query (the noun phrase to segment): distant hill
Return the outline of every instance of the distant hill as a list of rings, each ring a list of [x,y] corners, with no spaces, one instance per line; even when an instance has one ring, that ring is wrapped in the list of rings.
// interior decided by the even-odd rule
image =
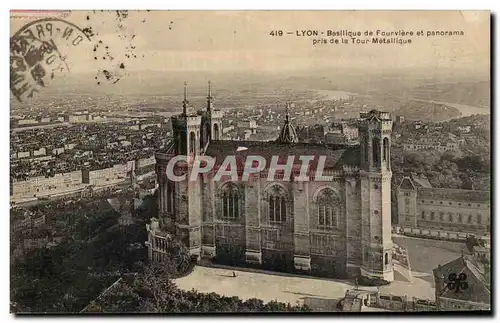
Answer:
[[[337,90],[373,96],[371,101],[378,101],[390,109],[407,106],[405,98],[416,98],[488,107],[490,102],[488,78],[469,75],[437,77],[429,72],[415,74],[411,71],[386,72],[382,71],[368,71],[360,69],[336,69],[334,70],[311,70],[286,73],[226,72],[221,73],[189,71],[156,71],[126,72],[116,84],[107,84],[104,80],[98,85],[95,73],[70,74],[63,78],[54,79],[39,95],[37,103],[47,103],[70,99],[77,100],[92,97],[95,102],[103,103],[113,101],[122,103],[126,101],[143,103],[148,102],[170,103],[177,106],[182,99],[183,83],[187,80],[190,101],[198,105],[204,104],[208,79],[212,81],[217,105],[222,106],[241,105],[275,101],[279,98],[293,99],[302,92],[309,90]],[[11,100],[11,107],[19,105]],[[432,112],[419,110],[418,114]],[[445,113],[442,117],[454,117]],[[371,105],[375,102],[367,102]]]
[[[410,91],[410,95],[416,98],[457,103],[488,108],[490,107],[490,81],[480,81],[478,82],[463,82],[455,83],[433,84],[419,86]]]

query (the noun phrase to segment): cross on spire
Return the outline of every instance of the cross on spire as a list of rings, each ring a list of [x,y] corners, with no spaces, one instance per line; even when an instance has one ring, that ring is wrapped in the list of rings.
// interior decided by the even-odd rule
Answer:
[[[187,83],[185,80],[184,85],[184,100],[182,101],[183,105],[183,115],[186,115],[187,113],[187,107],[189,102],[187,98]]]
[[[211,82],[209,79],[208,83],[208,87],[207,104],[207,111],[209,112],[211,111],[212,101],[213,98],[211,94]]]

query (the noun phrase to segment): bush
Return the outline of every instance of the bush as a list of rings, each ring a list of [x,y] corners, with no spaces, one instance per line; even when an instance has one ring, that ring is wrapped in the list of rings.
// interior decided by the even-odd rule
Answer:
[[[382,279],[376,278],[371,278],[363,276],[359,276],[355,279],[357,279],[357,283],[362,286],[381,286],[390,284],[391,283],[387,281]]]

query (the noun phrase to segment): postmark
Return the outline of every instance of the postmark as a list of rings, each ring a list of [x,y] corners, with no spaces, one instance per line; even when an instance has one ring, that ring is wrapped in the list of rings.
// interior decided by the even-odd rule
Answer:
[[[48,86],[53,79],[59,76],[70,72],[71,70],[67,60],[67,53],[74,48],[82,46],[91,42],[92,31],[87,28],[83,29],[70,22],[62,19],[49,17],[33,21],[25,25],[12,36],[10,40],[10,87],[12,95],[18,100],[22,102],[27,99],[31,99],[39,92]]]

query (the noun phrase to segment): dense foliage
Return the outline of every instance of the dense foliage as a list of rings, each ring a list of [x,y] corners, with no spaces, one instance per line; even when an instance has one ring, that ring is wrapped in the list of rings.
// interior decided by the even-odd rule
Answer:
[[[105,288],[115,281],[122,273],[131,271],[134,263],[145,260],[147,256],[144,246],[136,242],[147,240],[143,222],[139,222],[135,225],[123,227],[118,224],[119,213],[111,211],[106,211],[87,218],[81,217],[76,222],[71,234],[61,243],[51,248],[40,248],[29,251],[22,261],[11,262],[11,300],[13,304],[12,311],[17,312],[79,312]]]
[[[356,278],[356,283],[362,286],[379,286],[388,285],[390,282],[387,281],[382,279],[374,278],[369,278],[364,276],[360,276]]]
[[[414,173],[426,176],[433,187],[469,189],[490,190],[490,161],[489,156],[481,155],[458,157],[450,153],[446,153],[442,154],[436,151],[402,152],[397,149],[393,149],[393,155],[392,166],[395,177],[399,179],[403,174]]]
[[[121,227],[118,223],[119,214],[113,211],[105,211],[89,217],[78,217],[71,228],[71,232],[63,242],[51,248],[36,249],[27,253],[23,261],[11,263],[11,311],[16,313],[57,312],[228,312],[255,311],[308,311],[306,306],[295,306],[274,301],[266,304],[261,300],[254,299],[243,301],[236,297],[225,297],[214,293],[206,294],[178,289],[171,280],[188,274],[195,266],[190,260],[188,249],[179,241],[173,239],[168,248],[169,258],[161,264],[148,264],[144,243],[147,239],[145,224],[149,218],[156,216],[156,205],[154,197],[147,197],[134,216],[136,224]]]
[[[137,275],[131,275],[120,280],[97,300],[89,305],[84,312],[105,313],[131,312],[138,313],[142,312],[169,313],[182,312],[186,313],[201,312],[298,312],[309,311],[308,307],[273,301],[266,303],[258,299],[251,299],[244,301],[237,297],[228,297],[219,295],[215,293],[200,293],[194,290],[186,291],[179,289],[171,280],[173,272],[179,274],[175,269],[175,265],[170,260],[160,265],[152,264],[143,268]]]
[[[391,163],[394,176],[398,183],[402,175],[411,172],[426,176],[433,187],[485,190],[490,190],[491,161],[490,142],[490,121],[488,115],[476,115],[455,119],[444,123],[428,125],[434,130],[419,129],[415,131],[413,123],[407,123],[397,126],[394,132],[401,135],[399,139],[394,141],[391,153]],[[442,153],[434,150],[418,151],[404,151],[401,144],[411,139],[430,136],[436,138],[450,136],[456,136],[460,139],[461,133],[458,128],[472,126],[469,135],[476,137],[473,141],[465,140],[461,143],[459,151]]]
[[[116,214],[107,213],[101,215],[82,225],[81,230],[76,232],[75,237],[50,249],[46,248],[36,249],[27,253],[23,262],[19,262],[11,264],[11,299],[16,305],[13,311],[20,312],[70,312],[79,311],[101,291],[103,287],[108,285],[115,280],[120,271],[124,269],[126,261],[124,244],[128,238],[116,224]]]

